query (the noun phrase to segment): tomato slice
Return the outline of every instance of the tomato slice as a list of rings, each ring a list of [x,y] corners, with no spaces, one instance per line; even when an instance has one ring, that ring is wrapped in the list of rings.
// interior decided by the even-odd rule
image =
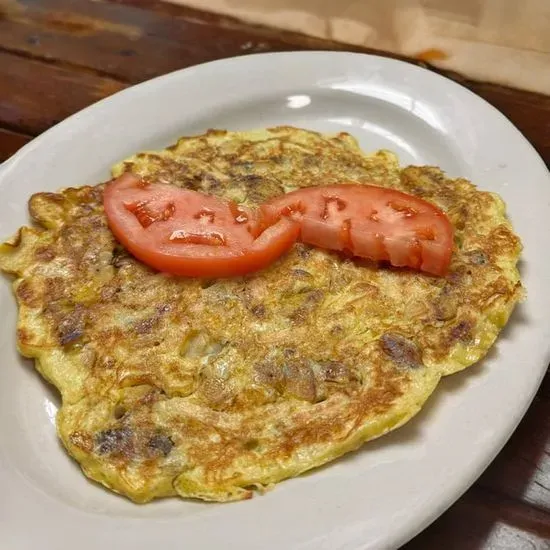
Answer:
[[[436,275],[443,275],[448,271],[453,245],[453,229],[448,217],[437,207],[417,197],[395,190],[375,186],[352,184],[339,184],[305,188],[275,198],[262,206],[263,213],[270,222],[287,218],[297,220],[301,226],[300,238],[305,243],[333,250],[347,251],[356,256],[368,258],[378,261],[387,261],[396,266],[406,266]]]
[[[292,246],[296,240],[299,230],[298,223],[285,217],[266,227],[259,213],[209,195],[164,184],[148,184],[129,172],[108,183],[104,191],[104,206],[109,226],[115,236],[135,257],[157,270],[179,275],[214,278],[241,275],[262,269],[272,263]]]

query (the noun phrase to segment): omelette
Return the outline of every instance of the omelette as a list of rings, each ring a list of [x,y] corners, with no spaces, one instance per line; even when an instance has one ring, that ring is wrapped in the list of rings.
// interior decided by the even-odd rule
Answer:
[[[408,269],[383,266],[298,243],[267,269],[246,276],[210,280],[172,276],[154,271],[131,256],[109,231],[102,203],[104,184],[34,194],[28,203],[34,226],[21,228],[13,238],[0,246],[0,269],[13,277],[13,289],[19,308],[16,339],[20,354],[33,359],[40,374],[59,390],[63,402],[57,416],[57,431],[64,445],[89,478],[139,503],[173,495],[213,501],[239,500],[326,463],[408,422],[421,408],[442,377],[474,364],[486,354],[524,293],[516,265],[522,247],[507,218],[503,201],[495,194],[481,191],[465,179],[450,179],[437,167],[419,166],[400,167],[396,155],[384,150],[366,156],[348,133],[329,136],[289,126],[251,132],[210,131],[200,136],[182,138],[165,150],[139,153],[113,167],[113,177],[129,171],[148,180],[199,191],[252,206],[298,188],[345,181],[389,187],[418,196],[444,210],[454,226],[455,240],[449,275],[436,277]]]

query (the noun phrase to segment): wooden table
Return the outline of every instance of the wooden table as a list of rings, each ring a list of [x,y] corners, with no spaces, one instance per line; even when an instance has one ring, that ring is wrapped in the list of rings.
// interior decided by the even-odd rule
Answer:
[[[7,158],[32,138],[83,107],[135,83],[181,68],[215,59],[256,52],[317,49],[352,49],[341,44],[313,39],[297,34],[248,25],[232,19],[150,0],[0,0],[0,161]],[[409,550],[440,549],[478,549],[495,550],[550,549],[550,374],[548,374],[521,425],[499,456],[469,491],[437,521],[403,548]],[[510,118],[538,150],[549,166],[550,162],[550,97],[466,79],[456,74],[444,73],[486,99]]]

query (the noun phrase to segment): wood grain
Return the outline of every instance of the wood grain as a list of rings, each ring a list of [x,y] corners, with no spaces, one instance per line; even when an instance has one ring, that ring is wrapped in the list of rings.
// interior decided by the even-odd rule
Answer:
[[[0,125],[25,133],[36,135],[85,107],[126,87],[121,82],[86,72],[75,72],[65,67],[48,64],[15,55],[0,52],[0,81],[2,85],[0,108]]]
[[[542,383],[541,384],[539,391],[539,396],[543,398],[548,399],[550,400],[550,370],[549,370],[546,375]]]
[[[522,500],[546,512],[550,512],[550,401],[537,397],[524,418],[508,443],[489,468],[482,476],[478,482],[480,486],[513,499]]]
[[[20,0],[15,8],[4,9],[4,16],[0,18],[0,49],[48,61],[58,61],[78,67],[94,70],[103,75],[134,83],[192,65],[220,58],[264,51],[280,51],[294,49],[292,44],[276,38],[258,40],[237,30],[221,27],[215,27],[169,15],[146,12],[140,9],[113,4],[73,2],[69,0],[51,0],[39,3],[27,0]]]
[[[344,45],[243,23],[232,18],[210,14],[154,0],[0,0],[0,161],[8,157],[34,136],[82,108],[127,86],[176,69],[215,59],[255,52],[312,49],[349,49]],[[550,549],[550,377],[548,373],[532,406],[505,448],[476,484],[440,519],[404,548],[408,550],[450,548],[495,550]],[[550,97],[469,80],[455,73],[437,71],[475,92],[505,114],[526,136],[550,167]],[[404,59],[409,62],[424,65],[421,61]]]
[[[0,163],[8,158],[32,139],[32,136],[17,132],[12,131],[5,128],[0,128]]]
[[[549,550],[550,528],[547,514],[527,505],[478,488],[474,487],[435,522],[410,542],[402,547],[402,550],[483,550]]]

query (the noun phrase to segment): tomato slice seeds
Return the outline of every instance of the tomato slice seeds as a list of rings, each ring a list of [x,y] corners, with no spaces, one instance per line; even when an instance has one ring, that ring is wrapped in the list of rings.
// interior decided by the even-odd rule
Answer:
[[[453,246],[453,229],[446,215],[434,205],[417,197],[395,190],[369,185],[349,184],[309,187],[279,196],[255,210],[205,194],[164,184],[149,184],[132,174],[126,173],[106,185],[104,196],[104,205],[109,225],[115,236],[134,256],[157,270],[180,275],[200,277],[225,277],[249,273],[267,267],[288,250],[298,238],[308,244],[378,261],[386,261],[395,266],[405,266],[436,275],[444,275],[448,271]]]
[[[348,252],[353,255],[379,261],[387,261],[396,266],[405,266],[437,275],[444,275],[449,267],[453,243],[453,228],[447,216],[434,205],[417,197],[392,189],[369,185],[349,184],[332,185],[304,188],[273,199],[262,206],[265,216],[273,222],[285,216],[300,222],[300,237],[303,242],[328,249]]]
[[[164,184],[147,184],[131,173],[126,174],[107,184],[104,193],[104,206],[110,228],[117,239],[136,257],[151,267],[161,271],[179,275],[199,277],[226,277],[245,274],[267,267],[290,248],[296,240],[299,230],[297,223],[287,219],[282,219],[266,228],[259,214],[230,202],[205,194]]]

